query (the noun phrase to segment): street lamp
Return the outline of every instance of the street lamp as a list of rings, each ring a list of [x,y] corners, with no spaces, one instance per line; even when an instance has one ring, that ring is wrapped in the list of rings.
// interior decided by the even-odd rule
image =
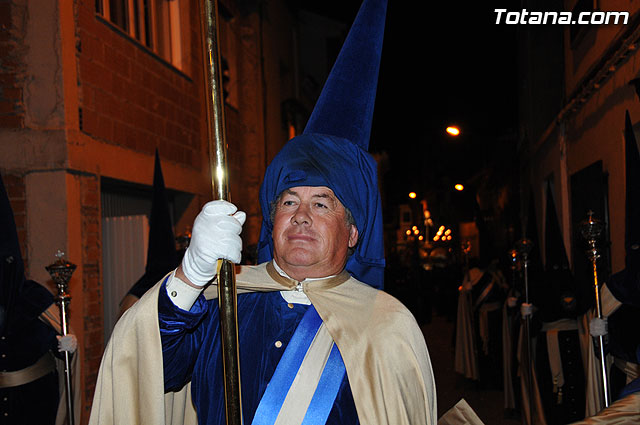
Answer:
[[[455,137],[456,136],[460,135],[460,130],[458,126],[452,125],[453,126],[449,126],[446,128],[446,132],[450,135]]]

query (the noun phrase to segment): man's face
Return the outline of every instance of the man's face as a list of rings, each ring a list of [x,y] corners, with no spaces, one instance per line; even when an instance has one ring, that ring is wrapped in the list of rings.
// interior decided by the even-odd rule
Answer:
[[[278,265],[292,278],[300,281],[306,278],[323,277],[338,274],[344,267],[348,254],[348,248],[355,246],[358,238],[358,232],[355,226],[347,223],[345,209],[330,188],[322,186],[318,187],[302,186],[285,190],[277,201],[274,220],[273,236],[274,246],[274,258]]]

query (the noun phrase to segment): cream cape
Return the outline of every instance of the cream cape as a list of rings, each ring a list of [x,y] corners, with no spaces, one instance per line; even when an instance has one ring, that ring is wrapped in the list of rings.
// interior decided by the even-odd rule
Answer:
[[[484,424],[464,398],[462,398],[438,420],[438,425],[484,425]]]
[[[344,360],[359,419],[362,424],[390,424],[435,425],[437,412],[435,386],[429,355],[422,333],[410,312],[393,297],[360,282],[344,272],[334,278],[302,283],[304,291],[315,307],[336,344]],[[189,384],[179,392],[164,394],[164,385],[161,342],[158,326],[157,298],[160,281],[121,317],[115,328],[103,356],[96,387],[89,424],[197,425],[196,413],[191,401]],[[256,266],[241,266],[236,277],[238,292],[292,290],[298,283],[278,275],[270,262]],[[217,294],[217,288],[211,287],[205,290],[205,297],[212,300]]]
[[[603,425],[607,424],[626,425],[636,424],[640,423],[640,392],[636,392],[616,401],[608,407],[604,409],[594,416],[586,418],[584,420],[572,423],[572,425]]]

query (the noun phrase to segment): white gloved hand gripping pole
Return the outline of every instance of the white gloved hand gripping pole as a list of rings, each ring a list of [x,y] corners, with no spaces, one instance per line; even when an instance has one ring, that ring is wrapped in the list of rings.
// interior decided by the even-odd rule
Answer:
[[[242,240],[240,234],[247,215],[242,211],[238,211],[236,206],[229,202],[222,200],[216,200],[206,204],[194,221],[191,240],[182,261],[182,270],[186,278],[196,286],[203,287],[216,276],[218,259],[225,259],[237,264],[241,261]]]

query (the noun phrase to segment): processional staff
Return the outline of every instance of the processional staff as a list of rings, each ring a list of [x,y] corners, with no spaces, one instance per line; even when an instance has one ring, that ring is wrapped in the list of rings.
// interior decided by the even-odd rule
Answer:
[[[222,98],[220,55],[218,39],[218,13],[217,0],[203,0],[200,10],[202,42],[204,49],[204,72],[206,84],[206,97],[208,133],[213,199],[229,200],[228,171],[226,159],[226,139],[224,123],[224,108]],[[242,425],[242,420],[238,336],[237,311],[237,299],[234,264],[230,261],[222,259],[218,279],[218,294],[221,332],[226,421],[227,425]]]
[[[531,330],[530,314],[525,314],[525,330],[524,341],[526,345],[527,359],[527,377],[528,391],[529,413],[530,424],[534,424],[534,412],[533,405],[534,401],[533,392],[533,362],[530,335]],[[532,241],[526,238],[523,238],[517,242],[516,249],[521,256],[523,261],[523,269],[525,298],[525,304],[530,305],[529,295],[528,274],[528,269],[529,261],[528,256],[532,249]]]
[[[589,210],[587,219],[580,223],[580,230],[583,237],[588,242],[589,248],[586,252],[589,258],[592,263],[596,310],[596,315],[599,319],[603,319],[602,312],[602,306],[599,288],[597,269],[597,259],[601,257],[596,246],[596,242],[604,229],[604,225],[598,220],[593,217],[593,212]],[[604,335],[599,335],[599,341],[600,363],[602,378],[604,401],[605,407],[610,406],[608,376],[606,366],[606,360],[604,350]]]
[[[45,268],[52,278],[56,285],[58,292],[56,298],[56,302],[59,306],[60,314],[61,332],[63,336],[67,335],[69,330],[68,321],[68,308],[71,297],[68,292],[68,284],[71,277],[76,268],[76,265],[64,259],[64,253],[59,251],[55,256],[59,258],[55,262]],[[66,404],[67,408],[67,420],[69,425],[74,425],[74,421],[73,398],[71,382],[70,355],[69,351],[64,351],[65,373]]]

